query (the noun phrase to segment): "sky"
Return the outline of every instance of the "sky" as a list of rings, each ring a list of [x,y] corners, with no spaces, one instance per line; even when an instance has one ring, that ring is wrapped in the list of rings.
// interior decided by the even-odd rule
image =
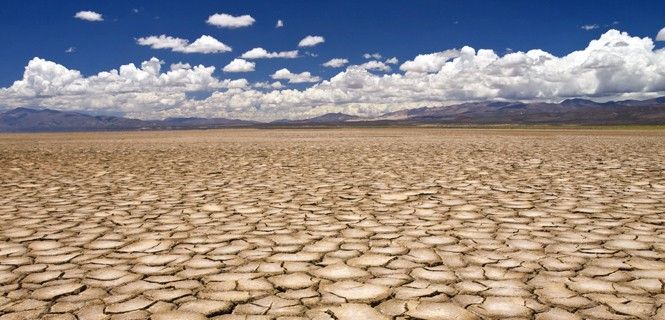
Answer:
[[[665,1],[400,1],[21,1],[7,0],[0,7],[0,60],[0,110],[22,107],[45,108],[148,119],[175,117],[221,117],[268,121],[285,118],[300,119],[336,111],[369,117],[401,109],[491,100],[514,101],[558,101],[568,98],[586,98],[600,101],[649,98],[665,95]]]

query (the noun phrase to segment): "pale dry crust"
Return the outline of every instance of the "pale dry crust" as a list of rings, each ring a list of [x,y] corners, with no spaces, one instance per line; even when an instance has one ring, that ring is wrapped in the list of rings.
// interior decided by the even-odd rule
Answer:
[[[661,131],[369,129],[334,130],[231,130],[73,134],[0,135],[0,319],[471,319],[665,319],[665,134]]]

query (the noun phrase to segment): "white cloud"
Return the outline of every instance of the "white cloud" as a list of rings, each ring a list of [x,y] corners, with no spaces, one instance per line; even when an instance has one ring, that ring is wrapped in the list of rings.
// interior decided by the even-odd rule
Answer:
[[[306,72],[294,74],[287,69],[278,70],[271,78],[291,83],[318,82],[303,89],[291,89],[265,84],[249,84],[246,79],[231,80],[214,78],[215,67],[202,65],[190,67],[183,63],[172,65],[170,71],[161,71],[161,60],[151,59],[136,66],[132,64],[86,77],[79,72],[50,61],[34,58],[28,64],[22,78],[6,88],[0,88],[0,99],[5,107],[30,106],[55,108],[65,110],[105,110],[119,112],[133,117],[154,118],[181,116],[227,117],[261,120],[310,117],[329,112],[341,112],[358,115],[374,115],[406,108],[447,105],[462,102],[492,100],[557,101],[572,97],[590,98],[600,101],[627,99],[644,99],[665,95],[665,49],[656,49],[653,39],[636,37],[611,29],[583,48],[562,56],[556,56],[540,49],[502,54],[490,50],[465,47],[417,56],[401,65],[400,72],[375,74],[360,66],[351,66],[325,81]],[[206,91],[211,93],[207,99],[189,99],[187,92]]]
[[[301,47],[310,47],[315,46],[321,43],[324,43],[325,41],[324,37],[320,36],[316,36],[308,35],[299,42],[298,46]]]
[[[440,52],[425,54],[417,55],[413,60],[407,61],[400,66],[400,70],[407,72],[422,73],[428,73],[437,72],[450,60],[459,56],[459,50],[455,49],[450,49]]]
[[[69,69],[59,64],[39,58],[32,58],[26,67],[22,79],[14,82],[12,86],[0,89],[0,98],[8,106],[37,106],[48,107],[64,110],[104,110],[124,113],[135,116],[148,115],[157,110],[179,106],[186,102],[186,92],[219,90],[240,84],[229,80],[219,80],[212,75],[216,67],[199,65],[192,67],[188,65],[172,66],[171,71],[161,72],[162,61],[156,58],[141,63],[139,67],[132,63],[120,66],[120,68],[102,72],[85,78],[79,71]]]
[[[242,54],[240,58],[249,59],[254,59],[275,58],[298,58],[298,50],[278,52],[269,52],[265,49],[258,47],[260,48],[254,48]]]
[[[288,69],[285,68],[278,70],[270,76],[274,79],[279,80],[288,80],[289,83],[306,83],[317,82],[321,80],[318,76],[312,76],[310,72],[295,73],[291,73]]]
[[[322,64],[323,66],[333,68],[338,68],[343,66],[349,63],[350,62],[346,59],[342,58],[334,58]]]
[[[170,69],[170,70],[174,71],[183,69],[186,70],[191,69],[191,65],[189,63],[185,63],[179,62],[177,63],[171,64]]]
[[[241,59],[236,58],[228,64],[223,68],[223,71],[228,73],[247,72],[251,72],[255,70],[255,63]]]
[[[82,89],[88,88],[108,93],[116,93],[128,91],[141,91],[153,88],[169,88],[182,91],[197,91],[224,87],[220,81],[212,76],[216,67],[199,65],[192,67],[188,64],[178,63],[171,66],[171,70],[167,72],[161,72],[162,61],[156,58],[142,62],[139,68],[132,63],[120,66],[117,70],[104,71],[86,78],[82,77],[79,71],[69,69],[59,64],[38,58],[34,58],[27,65],[23,79],[15,82],[11,87],[21,92],[36,95],[48,95],[60,93],[74,93]]]
[[[279,81],[275,81],[273,82],[258,82],[254,84],[254,87],[264,89],[280,89],[284,88],[284,85]]]
[[[215,53],[220,53],[232,51],[232,48],[212,37],[208,35],[203,35],[190,44],[188,40],[164,35],[158,36],[151,36],[139,38],[136,40],[138,45],[149,46],[153,49],[170,49],[175,52],[190,53],[202,53],[206,54]]]
[[[665,41],[665,28],[664,26],[658,33],[656,37],[656,41]]]
[[[277,20],[275,27],[276,28],[280,28],[284,27],[285,24],[284,24],[283,20],[279,19],[280,20]]]
[[[164,35],[154,36],[142,37],[137,39],[137,44],[144,46],[149,46],[153,49],[170,49],[183,48],[188,45],[188,40]]]
[[[65,51],[67,53],[72,53],[76,52],[76,47],[70,46],[72,47],[68,47]]]
[[[389,72],[391,69],[391,67],[380,61],[373,60],[362,64],[357,67],[359,67],[366,70],[371,70],[385,72]]]
[[[249,83],[246,79],[242,78],[241,79],[231,80],[225,79],[223,83],[223,88],[230,89],[248,89],[249,87]]]
[[[217,13],[210,16],[207,20],[207,24],[222,28],[228,28],[232,29],[250,26],[255,22],[255,19],[249,15],[233,16],[229,14],[223,13]]]
[[[598,24],[589,24],[587,25],[582,25],[580,28],[584,30],[588,31],[600,28]]]
[[[366,59],[375,59],[377,60],[382,59],[382,55],[378,53],[364,53],[363,56]]]
[[[387,59],[386,58],[385,63],[390,64],[398,64],[399,62],[399,61],[396,57],[392,57],[392,58]]]
[[[227,52],[232,51],[232,48],[212,37],[207,35],[203,35],[196,40],[184,48],[183,48],[182,52],[189,53],[214,53]]]
[[[73,16],[76,18],[88,21],[99,22],[97,21],[102,21],[104,20],[102,16],[102,14],[92,11],[79,11]]]

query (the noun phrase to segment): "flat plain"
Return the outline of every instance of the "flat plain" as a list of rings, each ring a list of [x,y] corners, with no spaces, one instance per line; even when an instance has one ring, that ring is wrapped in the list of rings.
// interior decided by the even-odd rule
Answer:
[[[23,134],[0,134],[0,319],[378,319],[665,319],[665,130],[535,129],[348,128],[344,129],[275,130],[241,129],[194,131]]]

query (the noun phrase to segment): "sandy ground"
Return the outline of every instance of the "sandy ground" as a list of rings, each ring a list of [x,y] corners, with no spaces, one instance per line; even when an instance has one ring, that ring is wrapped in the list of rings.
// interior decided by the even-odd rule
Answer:
[[[0,135],[0,319],[365,319],[665,319],[665,130],[605,130],[319,129],[315,130],[230,130],[149,132]]]

